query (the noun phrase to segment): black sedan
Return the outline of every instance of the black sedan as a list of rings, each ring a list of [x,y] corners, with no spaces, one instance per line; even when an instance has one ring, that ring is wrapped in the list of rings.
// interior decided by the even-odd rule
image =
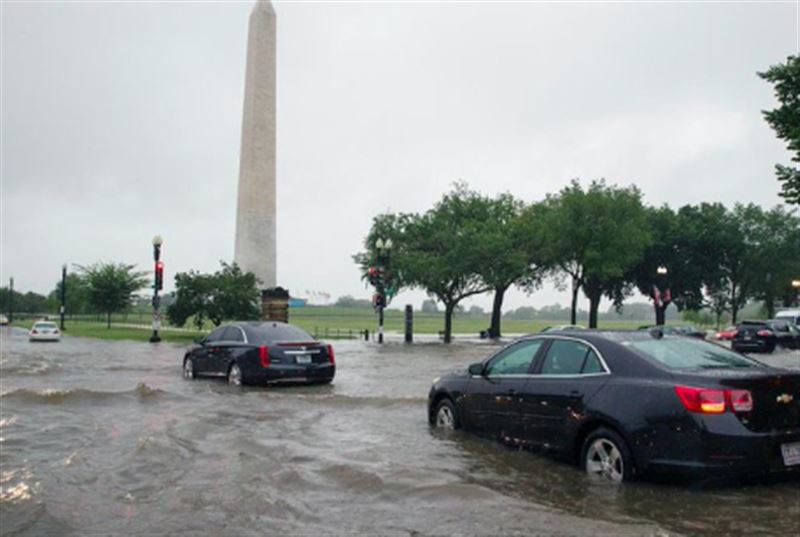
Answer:
[[[800,335],[794,325],[788,321],[777,319],[779,320],[755,321],[745,321],[737,326],[737,331],[731,343],[733,349],[742,352],[760,352],[771,353],[777,348],[800,348]]]
[[[693,479],[774,474],[800,476],[800,372],[774,368],[720,346],[692,338],[669,336],[655,330],[648,332],[561,332],[521,338],[481,363],[472,364],[467,371],[435,379],[429,395],[429,421],[433,427],[461,428],[517,445],[559,453],[580,466],[585,472],[621,482],[641,476],[683,477]]]
[[[199,377],[223,377],[232,385],[253,384],[264,384],[281,382],[328,383],[333,380],[335,373],[335,358],[332,346],[318,341],[303,330],[289,324],[277,322],[260,322],[252,321],[220,326],[203,339],[190,347],[185,354],[183,362],[183,376],[188,379]]]

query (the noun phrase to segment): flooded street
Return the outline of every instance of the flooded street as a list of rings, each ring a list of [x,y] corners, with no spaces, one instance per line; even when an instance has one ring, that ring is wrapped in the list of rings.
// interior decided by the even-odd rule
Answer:
[[[494,349],[487,343],[415,344],[390,343],[384,346],[355,341],[335,342],[338,372],[330,386],[238,389],[216,380],[185,381],[181,375],[182,346],[69,338],[55,344],[30,344],[23,330],[2,328],[0,459],[1,467],[0,527],[3,535],[174,534],[189,532],[219,535],[266,534],[350,534],[419,535],[441,534],[678,535],[731,533],[789,535],[800,533],[800,487],[798,483],[705,490],[640,483],[619,486],[594,482],[569,465],[462,434],[445,434],[430,430],[426,417],[427,395],[432,378],[483,358]],[[800,356],[796,351],[763,358],[770,363],[800,369]]]

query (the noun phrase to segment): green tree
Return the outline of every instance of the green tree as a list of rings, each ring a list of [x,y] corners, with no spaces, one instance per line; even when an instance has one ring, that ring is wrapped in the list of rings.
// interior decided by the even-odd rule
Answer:
[[[183,327],[189,318],[193,318],[193,322],[198,331],[203,328],[207,315],[207,303],[210,299],[213,287],[213,276],[193,271],[175,274],[175,301],[167,307],[167,317],[172,325]]]
[[[753,251],[750,259],[756,274],[753,280],[753,297],[763,301],[763,308],[767,318],[773,318],[775,311],[775,303],[779,298],[787,307],[795,292],[790,283],[800,275],[800,219],[780,205],[768,211],[755,211],[748,224],[747,233],[748,241]]]
[[[211,299],[208,304],[208,318],[218,327],[225,319],[245,320],[260,319],[260,302],[257,277],[252,273],[243,271],[236,263],[230,264],[221,261],[221,269],[214,274]]]
[[[471,195],[464,185],[458,185],[447,194],[430,210],[420,217],[410,220],[406,226],[402,242],[405,248],[403,254],[404,279],[414,286],[421,288],[444,305],[444,343],[452,342],[452,323],[453,315],[460,301],[467,297],[486,292],[491,289],[478,274],[478,268],[485,260],[479,244],[483,237],[481,228],[482,204]]]
[[[639,190],[635,187],[623,188],[607,185],[604,180],[592,181],[585,191],[577,179],[554,196],[548,196],[539,208],[538,231],[541,238],[541,250],[544,265],[555,267],[571,280],[572,293],[570,323],[577,324],[577,296],[582,288],[590,302],[589,327],[596,327],[600,299],[605,295],[619,305],[630,289],[630,274],[640,260],[651,239],[646,223],[646,215]]]
[[[771,67],[765,72],[757,74],[763,79],[774,85],[775,95],[780,103],[778,108],[763,113],[766,120],[776,133],[778,137],[786,142],[794,163],[800,162],[800,56],[789,56],[785,64],[778,64]],[[790,204],[800,204],[800,170],[793,166],[775,165],[778,180],[782,183],[781,196]]]
[[[717,203],[712,204],[702,203],[695,212],[698,227],[703,229],[707,237],[709,248],[705,255],[706,262],[704,282],[711,309],[720,317],[726,311],[730,311],[733,324],[737,322],[739,310],[752,298],[756,295],[761,284],[765,277],[764,266],[771,261],[760,258],[760,241],[764,240],[763,233],[758,230],[763,228],[764,214],[763,209],[753,204],[745,205],[737,204],[732,211]]]
[[[135,271],[135,265],[129,265],[121,263],[98,263],[88,266],[77,266],[86,283],[89,303],[97,311],[107,314],[107,326],[110,330],[112,313],[123,311],[130,306],[134,294],[146,285],[145,272]]]
[[[238,320],[255,319],[260,318],[258,285],[255,275],[249,272],[245,273],[235,264],[221,263],[221,269],[213,274],[202,274],[196,271],[175,274],[175,302],[167,308],[167,316],[171,323],[177,326],[183,326],[189,318],[193,318],[196,327],[201,330],[207,318],[217,327],[225,320]]]
[[[538,231],[536,204],[526,208],[523,203],[509,194],[502,194],[492,199],[473,191],[464,190],[462,194],[467,202],[471,204],[472,217],[477,224],[475,230],[475,270],[483,282],[493,293],[493,301],[490,325],[488,332],[491,338],[501,338],[502,307],[505,295],[509,288],[516,285],[522,287],[530,292],[538,286],[545,271],[541,254],[540,235]]]
[[[658,208],[647,208],[647,226],[653,240],[645,250],[643,257],[634,270],[634,280],[639,291],[653,300],[657,325],[665,324],[666,310],[673,302],[681,312],[687,309],[698,310],[703,306],[703,275],[706,271],[710,252],[716,246],[706,238],[703,230],[697,224],[697,219],[689,206],[683,208],[676,213],[666,205]],[[666,274],[658,273],[661,267],[666,268]]]
[[[79,314],[88,313],[90,309],[89,294],[88,284],[85,279],[80,273],[71,272],[67,274],[66,283],[66,306],[65,310],[67,314]],[[60,307],[62,282],[58,281],[54,289],[48,297],[50,302],[54,305],[56,310]]]

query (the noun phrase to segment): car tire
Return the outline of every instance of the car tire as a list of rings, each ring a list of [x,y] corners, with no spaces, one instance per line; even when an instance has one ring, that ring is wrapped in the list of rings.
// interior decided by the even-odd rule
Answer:
[[[460,429],[461,425],[457,410],[453,402],[448,398],[443,398],[436,406],[433,416],[432,424],[436,429],[455,430]]]
[[[186,357],[184,361],[183,368],[183,378],[187,380],[192,380],[196,378],[195,368],[193,360],[191,357]]]
[[[603,478],[609,481],[620,483],[633,480],[636,474],[634,460],[626,442],[617,432],[605,427],[600,427],[588,435],[584,441],[581,451],[580,462],[581,469],[589,475]]]
[[[228,371],[227,380],[229,385],[236,386],[242,386],[243,383],[242,378],[242,373],[240,368],[236,362],[231,364],[231,365]]]

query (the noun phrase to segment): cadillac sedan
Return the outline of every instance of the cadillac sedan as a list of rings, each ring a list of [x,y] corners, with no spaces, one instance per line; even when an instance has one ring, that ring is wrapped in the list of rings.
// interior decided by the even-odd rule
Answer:
[[[335,376],[335,359],[333,347],[317,340],[300,328],[285,323],[252,321],[220,326],[188,349],[183,360],[183,375],[187,380],[199,377],[218,377],[226,379],[231,385],[282,383],[330,383]]]
[[[587,473],[621,483],[642,476],[681,476],[689,478],[778,475],[800,476],[800,372],[771,367],[720,346],[691,338],[664,335],[659,329],[648,332],[607,332],[597,331],[552,333],[522,338],[464,372],[435,379],[429,395],[429,422],[435,427],[454,429],[460,428],[517,445],[559,453],[580,466]]]

